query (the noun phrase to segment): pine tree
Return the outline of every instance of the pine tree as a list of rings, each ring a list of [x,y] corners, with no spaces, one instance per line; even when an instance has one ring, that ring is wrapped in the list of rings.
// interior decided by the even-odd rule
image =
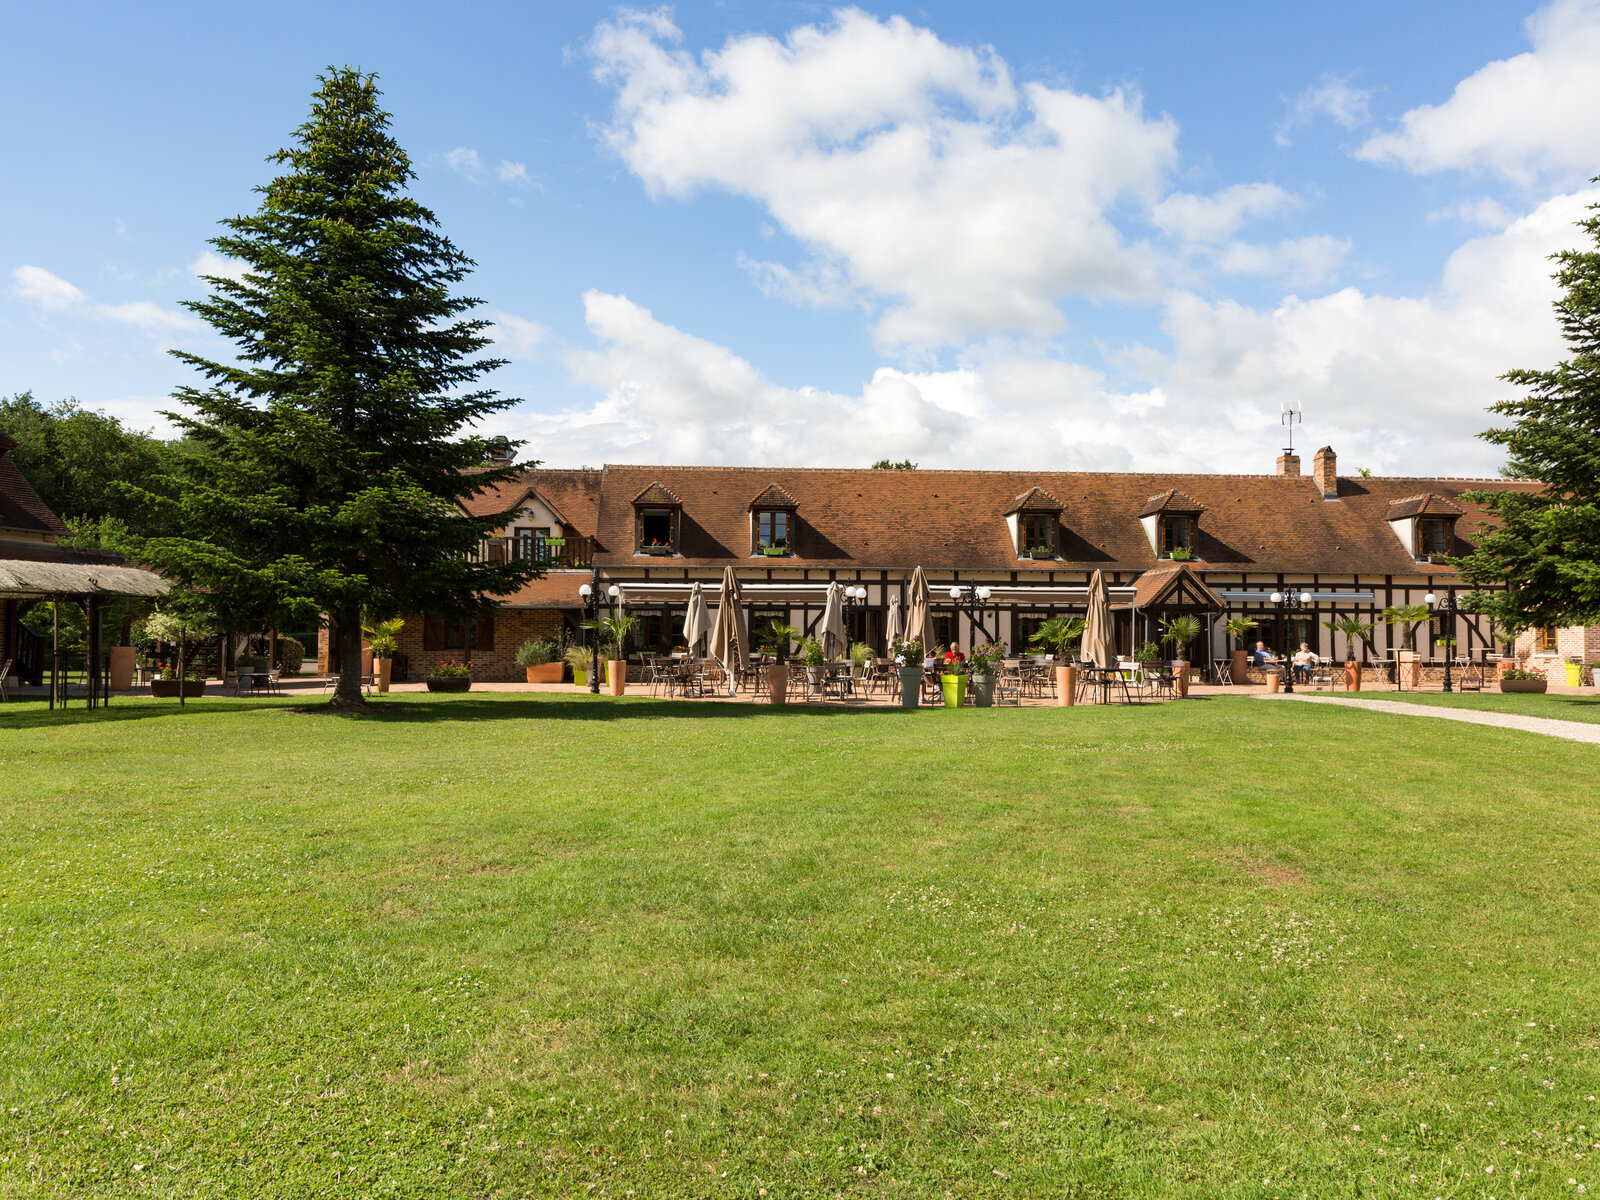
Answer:
[[[187,306],[235,344],[236,361],[226,364],[175,350],[208,384],[174,392],[188,412],[168,415],[206,451],[192,460],[173,507],[186,537],[147,539],[132,548],[179,583],[204,591],[221,616],[287,622],[330,617],[343,669],[334,706],[362,705],[359,669],[362,618],[416,612],[461,618],[492,609],[494,600],[541,573],[530,562],[479,563],[470,556],[502,519],[467,516],[460,502],[514,474],[513,466],[487,467],[487,440],[469,432],[477,421],[516,402],[474,385],[504,360],[480,357],[488,322],[466,316],[480,301],[451,295],[473,264],[439,231],[434,214],[404,193],[415,172],[388,129],[374,75],[330,68],[292,145],[269,158],[285,172],[262,187],[259,211],[222,222],[227,232],[210,243],[248,268],[240,278],[206,277],[212,294]]]
[[[1504,583],[1505,591],[1482,591],[1469,598],[1473,608],[1490,614],[1498,625],[1512,633],[1531,627],[1585,624],[1600,622],[1600,215],[1592,215],[1578,224],[1594,241],[1594,249],[1564,251],[1553,256],[1560,266],[1554,277],[1564,291],[1554,308],[1571,356],[1546,370],[1513,370],[1502,377],[1526,392],[1519,398],[1498,403],[1490,411],[1513,419],[1509,426],[1487,430],[1482,437],[1508,451],[1507,475],[1539,480],[1544,486],[1536,491],[1488,491],[1467,494],[1496,518],[1497,526],[1485,532],[1475,553],[1457,562],[1466,583],[1483,590]],[[1589,212],[1600,214],[1598,203]]]

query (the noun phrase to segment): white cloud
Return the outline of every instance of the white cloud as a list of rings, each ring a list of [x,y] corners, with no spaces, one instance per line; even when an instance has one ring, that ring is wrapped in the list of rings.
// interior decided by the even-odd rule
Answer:
[[[13,269],[12,274],[15,293],[22,299],[33,304],[46,311],[56,311],[74,308],[87,300],[86,294],[74,285],[43,268],[24,264]]]
[[[36,306],[44,313],[69,314],[133,326],[147,330],[184,330],[197,328],[200,323],[188,314],[163,308],[151,301],[143,300],[114,304],[95,302],[78,287],[43,268],[22,264],[12,270],[14,292],[19,298]]]
[[[1216,266],[1225,274],[1266,276],[1279,279],[1294,287],[1312,287],[1331,279],[1352,251],[1351,241],[1324,235],[1312,235],[1304,237],[1284,240],[1273,245],[1233,242],[1222,248],[1215,257]]]
[[[1516,214],[1496,200],[1485,196],[1472,200],[1464,200],[1430,212],[1426,216],[1427,221],[1434,223],[1446,221],[1455,221],[1488,229],[1498,230],[1503,229],[1516,219]]]
[[[1160,229],[1186,242],[1215,243],[1230,237],[1248,220],[1276,216],[1297,204],[1296,198],[1280,187],[1265,182],[1230,186],[1208,197],[1179,192],[1171,194],[1152,207],[1151,220]]]
[[[190,274],[197,278],[208,276],[240,281],[250,269],[250,265],[242,260],[222,256],[210,250],[206,250],[190,263],[188,269]]]
[[[1350,77],[1327,74],[1316,84],[1303,91],[1289,103],[1287,112],[1275,131],[1275,141],[1285,147],[1292,143],[1291,134],[1297,129],[1309,126],[1320,117],[1327,117],[1345,129],[1353,129],[1369,121],[1371,91],[1354,87]]]
[[[538,357],[540,347],[548,340],[549,330],[539,323],[498,309],[484,309],[482,313],[483,318],[492,322],[493,328],[488,332],[495,342],[494,351],[497,355],[514,360],[530,360]]]
[[[1258,445],[1263,431],[1276,434],[1280,400],[1295,396],[1305,405],[1307,427],[1317,444],[1334,443],[1346,468],[1364,465],[1406,473],[1448,469],[1493,474],[1500,454],[1474,436],[1491,422],[1484,408],[1511,393],[1496,377],[1514,367],[1548,365],[1564,348],[1549,305],[1556,295],[1548,254],[1577,244],[1582,235],[1574,227],[1600,190],[1555,197],[1499,232],[1466,242],[1448,259],[1437,291],[1426,297],[1386,297],[1348,288],[1309,301],[1290,296],[1271,309],[1254,309],[1231,300],[1211,301],[1185,292],[1171,298],[1163,325],[1174,344],[1170,354],[1133,353],[1126,360],[1203,421],[1225,419],[1236,427],[1253,425]]]
[[[1154,295],[1154,252],[1124,242],[1106,212],[1117,204],[1157,200],[1176,158],[1177,127],[1169,118],[1145,118],[1137,94],[1118,89],[1097,97],[1034,83],[1018,89],[993,49],[954,47],[899,17],[881,21],[858,10],[841,10],[827,24],[800,26],[782,39],[761,35],[735,37],[697,59],[679,47],[679,34],[664,12],[626,12],[598,27],[589,47],[597,78],[615,89],[614,111],[600,134],[653,193],[681,195],[709,187],[752,198],[811,251],[812,266],[765,273],[768,287],[835,274],[856,289],[889,302],[875,330],[885,344],[931,346],[1013,329],[1045,335],[1063,327],[1056,303],[1064,295]]]
[[[1493,173],[1523,184],[1545,175],[1569,182],[1592,176],[1600,164],[1600,125],[1594,118],[1600,97],[1600,0],[1558,0],[1530,16],[1526,26],[1533,50],[1488,64],[1458,84],[1450,98],[1439,105],[1423,105],[1403,114],[1398,129],[1373,136],[1357,152],[1364,160],[1395,164],[1418,174],[1454,169]]]
[[[525,164],[503,159],[493,166],[485,163],[477,150],[469,147],[458,147],[444,154],[445,161],[450,168],[470,181],[479,184],[495,180],[506,184],[530,185],[532,181]]]

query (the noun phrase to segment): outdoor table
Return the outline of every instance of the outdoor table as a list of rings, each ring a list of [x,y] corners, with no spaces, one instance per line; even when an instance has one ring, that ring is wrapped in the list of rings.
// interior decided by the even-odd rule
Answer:
[[[254,693],[262,687],[265,680],[269,678],[269,672],[265,670],[250,670],[235,671],[236,680],[235,695],[241,696],[248,692]]]

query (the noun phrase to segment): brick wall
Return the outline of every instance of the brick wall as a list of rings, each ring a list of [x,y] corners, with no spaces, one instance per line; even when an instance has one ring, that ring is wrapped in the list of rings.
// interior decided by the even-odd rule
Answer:
[[[559,637],[564,625],[562,611],[555,609],[504,608],[494,613],[494,649],[474,651],[472,658],[474,679],[486,682],[525,681],[525,670],[514,663],[516,651],[527,640],[544,637]],[[434,665],[445,662],[461,661],[464,656],[461,650],[424,651],[423,646],[423,619],[419,616],[408,616],[401,631],[397,650],[407,656],[410,682],[424,681]],[[329,647],[328,631],[324,627],[319,633],[317,648],[318,675],[328,675]]]
[[[1555,654],[1539,653],[1540,630],[1526,630],[1516,638],[1514,653],[1519,665],[1525,669],[1543,672],[1551,683],[1566,684],[1565,664],[1569,657],[1590,664],[1600,662],[1600,625],[1558,628],[1557,633],[1557,650]]]

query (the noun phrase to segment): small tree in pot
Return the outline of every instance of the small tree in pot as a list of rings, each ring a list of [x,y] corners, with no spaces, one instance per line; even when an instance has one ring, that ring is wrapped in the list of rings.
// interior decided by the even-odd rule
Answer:
[[[1402,625],[1405,637],[1405,644],[1410,651],[1409,657],[1396,667],[1401,674],[1400,686],[1410,686],[1414,688],[1420,685],[1421,669],[1419,657],[1415,651],[1415,636],[1417,627],[1431,618],[1431,611],[1426,604],[1413,605],[1389,605],[1382,611],[1382,619],[1388,626]]]
[[[1345,665],[1346,685],[1348,691],[1359,691],[1362,679],[1362,664],[1356,658],[1355,647],[1358,642],[1365,644],[1376,626],[1376,622],[1366,622],[1354,614],[1345,614],[1322,623],[1324,627],[1335,633],[1343,635],[1346,640],[1346,661]]]
[[[1047,646],[1056,656],[1055,668],[1058,704],[1069,707],[1075,702],[1076,672],[1068,661],[1073,648],[1082,637],[1087,627],[1085,619],[1058,614],[1042,622],[1030,639],[1030,644]]]
[[[404,619],[396,617],[363,627],[363,631],[372,650],[376,690],[380,693],[386,693],[390,687],[393,657],[398,648],[399,634],[404,625]]]
[[[1199,637],[1202,629],[1199,619],[1192,615],[1181,615],[1166,620],[1162,625],[1162,641],[1175,646],[1175,656],[1173,664],[1176,691],[1180,697],[1186,696],[1189,682],[1189,665],[1186,655],[1188,646]]]
[[[1244,643],[1250,634],[1259,627],[1259,621],[1248,616],[1228,618],[1225,623],[1225,628],[1228,635],[1236,640],[1237,645],[1230,653],[1230,673],[1233,684],[1239,685],[1246,684],[1249,662],[1249,649]]]
[[[617,608],[595,621],[584,621],[583,629],[597,631],[601,637],[601,648],[607,663],[607,684],[611,695],[618,696],[625,694],[626,678],[626,642],[637,626],[637,618]]]

